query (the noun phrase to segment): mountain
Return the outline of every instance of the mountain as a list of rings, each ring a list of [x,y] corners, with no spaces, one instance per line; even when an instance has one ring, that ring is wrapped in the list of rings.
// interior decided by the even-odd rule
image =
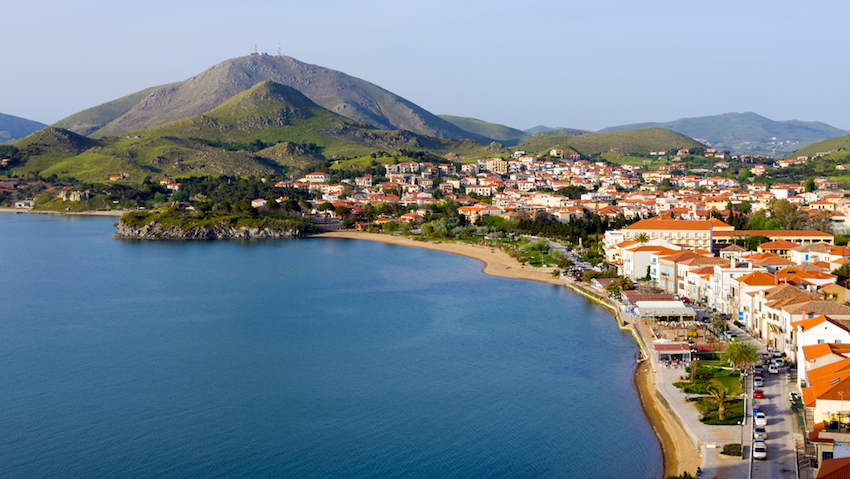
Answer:
[[[51,127],[22,140],[18,145],[31,158],[16,173],[39,172],[43,175],[69,176],[90,181],[105,181],[110,175],[125,173],[128,182],[139,183],[144,177],[160,178],[168,176],[273,174],[283,171],[297,172],[313,163],[337,156],[361,156],[377,150],[396,151],[403,149],[426,150],[441,154],[483,154],[485,147],[470,139],[443,139],[423,136],[404,130],[388,131],[376,129],[323,108],[294,88],[265,80],[238,94],[205,113],[168,123],[131,132],[120,138],[91,139],[63,129]]]
[[[698,148],[704,146],[690,138],[674,131],[658,128],[649,128],[638,130],[609,133],[587,133],[579,135],[536,135],[523,141],[518,147],[529,152],[545,153],[554,148],[558,148],[576,151],[586,157],[591,155],[607,153],[613,148],[618,149],[620,154],[633,154],[648,155],[650,151],[659,150],[675,151],[681,148]]]
[[[318,105],[351,119],[384,130],[407,130],[418,134],[441,138],[472,138],[483,143],[490,143],[490,139],[467,132],[427,111],[411,102],[373,84],[338,71],[301,62],[286,56],[250,55],[224,61],[187,80],[141,91],[120,99],[78,113],[52,125],[94,137],[121,135],[127,132],[156,126],[208,112],[225,101],[263,81],[271,81],[295,88]]]
[[[0,143],[16,139],[25,137],[47,126],[42,123],[10,115],[0,113]]]
[[[528,134],[517,129],[498,124],[486,122],[478,119],[446,115],[437,115],[441,118],[451,123],[465,131],[472,133],[501,142],[508,142],[518,140]]]
[[[820,122],[805,122],[794,120],[777,122],[751,112],[744,113],[729,113],[720,115],[682,119],[663,123],[644,123],[611,127],[599,131],[599,133],[607,133],[649,128],[663,128],[675,131],[696,139],[706,140],[706,145],[722,150],[727,148],[734,154],[762,154],[778,157],[813,143],[823,140],[847,134],[848,132]]]

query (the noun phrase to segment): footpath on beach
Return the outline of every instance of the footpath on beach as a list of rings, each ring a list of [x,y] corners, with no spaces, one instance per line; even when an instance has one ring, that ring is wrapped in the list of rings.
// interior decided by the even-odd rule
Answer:
[[[663,367],[651,347],[655,339],[649,326],[633,319],[621,304],[612,302],[586,285],[569,280],[564,280],[568,287],[605,305],[614,313],[621,328],[633,332],[640,347],[643,366],[636,370],[635,385],[641,395],[639,386],[642,379],[654,386],[654,391],[648,391],[656,405],[668,414],[667,418],[648,418],[654,429],[659,421],[667,420],[665,425],[674,431],[656,431],[657,436],[667,433],[670,437],[659,437],[665,462],[664,476],[677,475],[687,472],[694,474],[697,466],[701,467],[704,477],[731,478],[749,477],[749,454],[739,456],[724,456],[720,454],[723,444],[744,443],[744,436],[749,440],[750,426],[745,417],[745,423],[740,426],[714,426],[703,424],[699,419],[699,411],[687,401],[685,395],[672,384],[679,381],[683,370]],[[645,405],[645,412],[650,416],[649,405]]]

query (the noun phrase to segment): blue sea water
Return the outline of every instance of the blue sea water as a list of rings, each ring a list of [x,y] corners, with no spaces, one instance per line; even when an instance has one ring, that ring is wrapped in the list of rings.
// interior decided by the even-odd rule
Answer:
[[[183,242],[145,242],[111,239],[114,219],[0,214],[3,280],[0,301],[0,477],[107,477],[490,478],[515,477],[650,478],[662,475],[659,447],[640,409],[631,381],[636,350],[632,336],[619,332],[609,312],[560,286],[483,275],[479,261],[444,253],[355,240],[331,239]]]

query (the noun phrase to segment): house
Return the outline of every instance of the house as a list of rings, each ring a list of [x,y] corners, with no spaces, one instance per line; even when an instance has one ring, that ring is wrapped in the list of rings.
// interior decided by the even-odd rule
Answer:
[[[267,200],[261,198],[259,199],[255,199],[251,201],[251,206],[254,208],[258,208],[266,205],[267,201]]]

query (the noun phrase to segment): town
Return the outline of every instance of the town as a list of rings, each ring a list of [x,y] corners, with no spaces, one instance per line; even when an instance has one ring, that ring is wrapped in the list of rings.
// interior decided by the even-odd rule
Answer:
[[[770,397],[776,407],[768,422],[783,416],[788,433],[779,447],[758,448],[759,434],[742,434],[738,454],[759,455],[777,464],[793,461],[812,477],[850,450],[850,409],[842,404],[845,391],[850,398],[850,252],[845,235],[850,233],[850,198],[833,179],[811,177],[796,182],[759,181],[765,174],[815,160],[807,157],[775,161],[765,157],[735,156],[709,148],[703,150],[653,151],[640,164],[616,163],[600,158],[585,159],[575,151],[555,148],[540,156],[518,151],[509,156],[462,162],[452,158],[441,161],[414,161],[409,157],[372,155],[371,173],[349,175],[332,161],[324,171],[312,171],[295,180],[257,179],[269,196],[239,199],[241,210],[253,209],[261,213],[284,207],[288,215],[307,217],[327,227],[436,237],[461,237],[482,242],[499,238],[492,217],[508,222],[523,218],[567,227],[585,221],[570,234],[533,231],[531,235],[564,242],[569,255],[553,255],[536,263],[568,282],[586,282],[625,319],[640,324],[653,346],[648,358],[660,371],[655,387],[663,388],[674,382],[671,364],[689,365],[702,353],[724,351],[731,343],[750,341],[762,353],[766,367],[785,370],[788,382],[766,388],[760,360],[743,366],[749,381],[737,393],[747,398],[738,405],[741,428],[748,409]],[[106,207],[137,209],[169,207],[182,210],[233,211],[236,206],[197,189],[197,179],[166,178],[148,185],[149,196],[130,200],[128,194],[109,190],[128,177],[115,173],[101,191]],[[17,208],[66,205],[98,195],[73,184],[36,178],[0,178],[0,192]],[[684,423],[695,413],[692,394],[665,392]],[[689,429],[698,444],[713,440],[711,428],[702,429],[703,416]],[[458,221],[434,230],[442,213],[452,213]],[[756,469],[754,477],[772,477],[777,468]],[[680,337],[678,329],[695,327],[694,337]],[[720,328],[701,324],[720,317]],[[595,221],[601,225],[594,231],[584,226]],[[692,167],[695,158],[711,166]],[[734,164],[739,174],[728,174]]]

